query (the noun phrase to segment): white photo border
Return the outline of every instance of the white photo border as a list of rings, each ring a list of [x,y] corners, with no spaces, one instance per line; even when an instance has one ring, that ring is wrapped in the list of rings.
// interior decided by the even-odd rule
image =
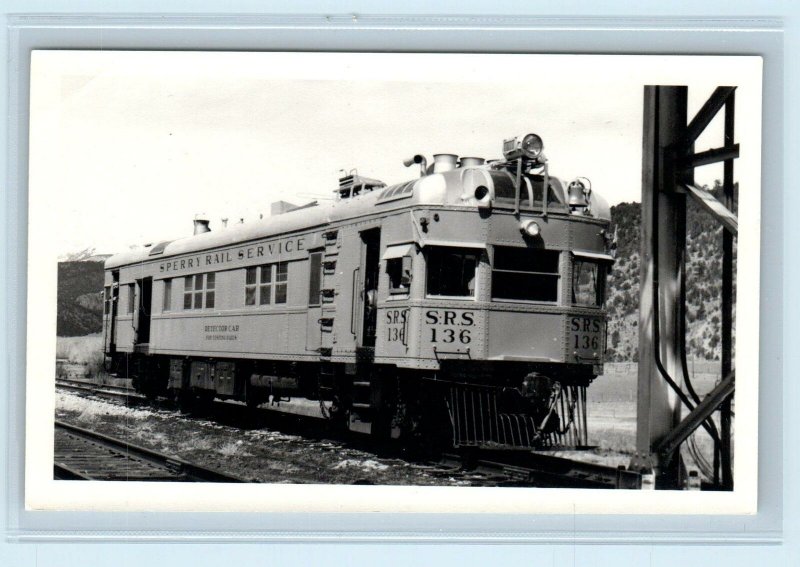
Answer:
[[[25,187],[24,180],[24,170],[19,168],[20,165],[24,163],[24,147],[25,146],[21,145],[16,146],[21,150],[21,154],[18,156],[11,155],[19,159],[17,161],[18,168],[16,172],[17,173],[16,180],[12,170],[12,180],[17,181],[11,185],[16,189],[10,192],[12,200],[9,209],[12,211],[19,213],[20,209],[24,211],[24,196],[25,192],[24,187]],[[11,385],[12,393],[10,399],[12,411],[11,412],[12,422],[15,417],[18,418],[22,412],[22,407],[18,405],[15,405],[14,400],[17,399],[20,394],[21,393],[25,394],[19,388],[19,384],[14,381],[8,381]],[[757,529],[749,533],[754,535],[751,535],[748,537],[753,538],[749,541],[771,541],[775,536],[776,531],[773,529],[761,530],[761,532]],[[729,533],[724,530],[720,533],[719,531],[714,535],[707,534],[702,537],[720,538],[724,539],[727,537],[731,537],[736,538],[737,534],[735,528],[733,528],[734,524],[730,524],[731,532]],[[16,133],[18,135],[17,139],[21,142],[25,141],[27,139],[24,124],[18,123],[16,124],[17,128]],[[32,518],[31,514],[35,515],[39,514],[39,517],[42,517],[42,514],[48,514],[44,512],[39,513],[35,512],[30,512],[22,510],[19,515],[16,516],[12,519],[21,520],[24,518]],[[567,514],[567,518],[571,516],[571,514],[578,513],[581,511],[576,507],[572,511],[561,509],[557,510],[553,510],[553,512],[557,512],[563,514]],[[659,533],[663,534],[666,533],[657,529],[652,531],[650,530],[645,530],[646,533],[649,534],[657,539],[659,538]],[[17,526],[21,531],[18,533],[23,534],[26,529],[26,525],[30,525],[31,523],[22,522],[18,522]],[[682,536],[675,536],[675,532],[682,532],[682,530],[677,530],[673,527],[669,532],[671,535],[664,537],[673,537],[680,541]],[[593,532],[591,530],[587,530],[587,535],[588,540],[592,540],[595,538],[602,539],[608,535],[602,536],[588,535]],[[557,541],[560,537],[554,532],[548,535],[544,535],[544,539],[552,538],[553,541]],[[26,95],[24,86],[17,82],[17,86],[20,90],[15,94],[23,94],[23,99],[25,94]],[[767,121],[765,119],[764,131],[765,145],[769,144],[769,137],[767,134],[766,125]],[[764,171],[764,187],[768,187],[766,178],[771,174],[767,172],[767,168],[765,164]],[[197,524],[199,526],[203,524],[202,518],[205,514],[199,513],[195,515],[198,519]],[[313,530],[309,530],[308,532],[302,532],[306,534],[299,537],[310,537],[314,540]],[[19,109],[21,101],[20,98],[16,98],[12,97],[12,105],[16,104]],[[763,420],[765,419],[764,412],[761,412],[761,425],[760,429],[763,433],[764,429],[764,425]],[[327,509],[321,509],[315,511],[322,514],[333,511],[333,510],[329,508]],[[19,49],[21,45],[17,43],[17,56],[21,55],[21,52],[27,50]],[[411,532],[401,530],[396,533],[401,536],[399,537],[404,537],[403,534],[407,534]],[[16,251],[16,258],[19,259],[21,255],[23,258],[25,254],[20,254],[20,250],[19,247]],[[762,245],[762,258],[764,258],[764,248],[769,244],[765,241]],[[18,497],[20,495],[19,491],[20,485],[13,486],[12,484],[12,488],[17,488],[17,491],[14,491]],[[169,527],[165,526],[161,533],[170,533]],[[452,531],[451,534],[455,539],[459,539],[456,531]],[[95,518],[99,518],[105,515],[101,513],[94,513]],[[633,529],[633,531],[627,533],[636,533],[635,527],[634,529],[635,524],[632,524],[628,527]],[[604,530],[593,533],[600,534],[608,534],[607,530]],[[387,536],[387,532],[384,531],[380,532],[383,535],[378,535],[379,538]],[[252,532],[247,532],[243,530],[242,533],[245,534],[249,533],[250,535],[246,537],[254,537]],[[325,536],[321,534],[325,533],[327,532],[317,532],[320,538],[324,539]],[[219,536],[218,532],[216,535],[208,534],[212,540],[213,539]],[[11,366],[18,369],[22,367],[18,360],[17,365]],[[276,536],[274,531],[273,533],[273,537],[286,537],[287,532],[283,532],[284,536]],[[31,333],[34,328],[29,323],[28,332]],[[138,516],[134,514],[129,515],[125,515],[129,518],[132,518]],[[762,464],[761,452],[759,452],[759,463]],[[764,365],[764,361],[762,358],[762,375],[763,377]],[[674,526],[679,526],[686,523],[684,522],[674,524]],[[622,523],[625,524],[628,518],[622,518]],[[20,449],[19,439],[17,439],[17,449]],[[688,534],[685,534],[690,541],[693,537]],[[303,30],[302,26],[294,29],[298,31]],[[762,347],[764,346],[764,337],[762,333]],[[24,222],[18,224],[17,226],[24,227]],[[410,512],[418,512],[421,510],[407,510]],[[657,520],[653,522],[653,524],[657,524],[662,523]],[[762,452],[764,449],[764,444],[760,445]],[[589,512],[597,512],[596,508],[595,510],[586,510]],[[493,532],[498,535],[505,532],[499,531],[501,532]],[[627,535],[622,535],[623,539],[631,536]],[[20,38],[25,35],[25,32],[21,32]],[[762,288],[762,299],[764,296],[764,288]],[[14,461],[16,465],[22,464],[18,461]],[[442,516],[442,518],[448,518],[452,516],[448,515],[446,516]],[[754,496],[754,492],[749,495],[752,499]],[[585,495],[585,491],[581,491],[581,496]],[[626,533],[624,528],[619,533]],[[180,537],[180,530],[175,537]],[[367,29],[367,31],[377,31],[374,29]],[[192,27],[190,26],[183,31],[187,31]],[[741,416],[737,414],[737,420],[741,418]],[[12,450],[14,447],[13,438],[12,440]],[[537,539],[537,536],[527,536],[528,537],[534,537],[534,539]],[[17,234],[18,238],[22,233],[18,232]],[[31,412],[26,412],[29,416],[32,415]],[[31,479],[26,479],[26,485]],[[19,268],[19,263],[17,263],[15,267]],[[615,520],[619,520],[621,519],[615,516]],[[725,525],[725,521],[723,521],[720,525]],[[287,522],[287,526],[291,524],[293,522]],[[46,359],[46,356],[42,356],[41,359]],[[135,534],[131,534],[130,537],[135,537]],[[694,532],[699,534],[702,530]],[[39,523],[35,521],[31,524],[36,524]],[[12,132],[14,127],[14,125],[12,122]],[[32,358],[29,358],[29,366]],[[128,525],[131,525],[127,522],[122,522]],[[35,29],[35,25],[33,28],[25,28],[28,29]],[[486,516],[487,519],[491,518],[491,516]],[[24,117],[24,114],[17,116]],[[13,121],[13,117],[10,115],[11,120]],[[25,273],[21,274],[24,280],[24,274]],[[640,494],[636,494],[637,497],[641,496]],[[106,48],[109,48],[108,44],[106,44]],[[17,242],[23,242],[25,241],[19,240]],[[591,516],[587,516],[587,519],[591,518]],[[575,537],[574,532],[571,537]],[[24,68],[27,66],[23,65],[21,66]],[[32,259],[29,255],[29,261]],[[762,278],[762,283],[765,283],[763,279]],[[31,250],[28,250],[29,254],[30,254]],[[24,319],[24,311],[23,313],[23,321]],[[434,510],[426,510],[430,512]],[[542,537],[540,533],[538,537]],[[767,78],[765,75],[765,82]],[[766,98],[765,100],[765,107],[766,105]],[[762,332],[763,334],[763,325],[762,327]],[[769,348],[766,349],[768,353]],[[763,402],[763,395],[762,397],[762,404]],[[17,77],[20,79],[23,77]],[[764,323],[762,320],[762,326]],[[367,511],[366,509],[361,511]],[[418,531],[413,533],[419,533]],[[744,533],[740,534],[744,536]],[[14,393],[17,397],[15,398]],[[471,490],[476,490],[474,489],[468,489]],[[767,196],[765,194],[765,199]],[[526,536],[521,536],[525,538]],[[221,504],[224,505],[224,502]],[[24,72],[22,75],[24,76]],[[228,487],[224,487],[227,489]],[[305,487],[306,489],[309,487]],[[674,519],[678,519],[677,517]],[[13,257],[13,250],[12,255]],[[13,199],[17,200],[15,201]],[[757,259],[757,253],[756,256]],[[763,386],[763,380],[762,383]],[[201,530],[202,533],[202,527]]]

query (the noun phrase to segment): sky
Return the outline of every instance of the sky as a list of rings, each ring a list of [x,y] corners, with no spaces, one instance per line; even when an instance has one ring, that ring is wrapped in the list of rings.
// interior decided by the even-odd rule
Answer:
[[[221,218],[253,220],[268,215],[272,201],[284,200],[298,204],[332,197],[343,168],[393,184],[416,177],[419,170],[403,167],[402,160],[414,154],[454,153],[463,156],[500,157],[503,139],[535,132],[543,138],[552,174],[568,180],[584,175],[610,203],[641,200],[642,84],[689,84],[689,114],[693,114],[718,84],[736,84],[746,91],[737,101],[737,127],[745,155],[747,138],[760,127],[752,112],[760,115],[760,86],[748,84],[740,66],[712,58],[677,58],[499,55],[465,55],[134,52],[36,52],[33,57],[31,108],[31,191],[46,196],[54,222],[66,227],[55,243],[59,256],[92,247],[99,253],[113,253],[137,245],[190,235],[195,214],[206,214],[213,229],[221,229]],[[722,144],[721,116],[698,142],[697,151]],[[721,165],[697,170],[697,181],[708,184],[722,176]]]

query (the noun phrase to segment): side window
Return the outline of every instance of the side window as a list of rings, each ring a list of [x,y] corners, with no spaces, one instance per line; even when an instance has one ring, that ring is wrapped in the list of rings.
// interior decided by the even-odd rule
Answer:
[[[523,248],[494,246],[494,261],[492,275],[492,298],[528,301],[558,302],[559,264],[560,251]]]
[[[110,312],[111,298],[111,286],[104,286],[104,314],[108,314]]]
[[[133,314],[135,309],[135,284],[130,284],[126,287],[128,287],[128,314]]]
[[[392,258],[387,260],[386,267],[386,271],[389,277],[389,291],[390,295],[407,295],[409,292],[411,281],[412,258],[409,256],[404,256],[399,258]]]
[[[605,266],[597,262],[581,260],[576,258],[574,263],[573,270],[572,300],[574,304],[588,306],[597,307],[602,306],[604,301],[605,287]]]
[[[272,287],[272,266],[269,265],[259,267],[260,272],[259,287],[259,305],[266,305],[271,303]]]
[[[427,249],[427,294],[431,296],[474,297],[475,293],[476,270],[478,262],[478,253],[473,250],[450,247],[444,247],[432,246]]]
[[[185,310],[196,309],[203,309],[205,296],[205,308],[214,308],[215,304],[215,273],[209,273],[207,274],[199,274],[184,277],[184,298],[183,307]]]
[[[287,303],[288,281],[288,262],[279,263],[247,268],[245,280],[245,306],[279,304]]]
[[[203,303],[203,293],[204,289],[203,285],[204,275],[202,274],[196,274],[194,277],[194,294],[193,309],[202,309]]]
[[[321,294],[321,277],[322,253],[316,252],[309,255],[309,289],[308,306],[319,306],[321,301],[320,292]]]
[[[258,268],[254,267],[246,268],[245,291],[245,306],[251,306],[256,304],[257,286],[257,276]]]
[[[287,300],[288,272],[288,262],[281,262],[275,265],[275,304],[285,304]]]
[[[206,276],[206,290],[205,307],[211,309],[215,308],[215,273],[208,273]]]
[[[172,282],[172,279],[165,279],[164,283],[163,304],[162,311],[170,311],[171,309]]]
[[[184,279],[184,298],[183,309],[187,310],[192,308],[192,294],[194,278],[193,276],[186,276]]]

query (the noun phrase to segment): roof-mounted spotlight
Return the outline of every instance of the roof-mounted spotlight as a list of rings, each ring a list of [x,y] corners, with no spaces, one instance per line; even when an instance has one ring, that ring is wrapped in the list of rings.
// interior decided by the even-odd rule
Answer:
[[[543,142],[540,136],[533,133],[529,133],[520,140],[517,137],[509,139],[503,141],[503,154],[506,160],[511,160],[521,158],[533,161],[540,161],[543,157]]]

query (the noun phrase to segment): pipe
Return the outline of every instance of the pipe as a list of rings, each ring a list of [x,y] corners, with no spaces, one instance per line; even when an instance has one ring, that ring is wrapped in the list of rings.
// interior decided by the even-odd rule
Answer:
[[[415,164],[420,164],[420,177],[424,177],[427,173],[427,160],[424,156],[420,154],[416,154],[410,158],[404,159],[403,163],[407,168]]]

